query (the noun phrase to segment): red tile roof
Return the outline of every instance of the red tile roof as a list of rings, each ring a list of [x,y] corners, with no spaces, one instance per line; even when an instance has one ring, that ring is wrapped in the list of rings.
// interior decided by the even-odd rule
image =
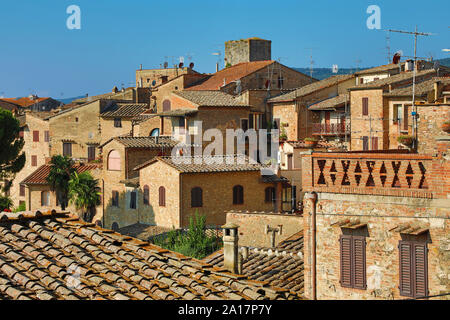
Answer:
[[[50,172],[51,166],[52,165],[47,164],[43,165],[22,181],[21,184],[30,185],[44,185],[48,184],[46,180]],[[99,164],[77,164],[73,166],[79,174],[80,173],[92,170],[98,169],[101,165]]]
[[[219,90],[224,84],[224,78],[226,85],[240,79],[265,67],[274,63],[276,61],[270,60],[264,61],[259,61],[240,63],[230,67],[224,69],[211,75],[208,79],[201,83],[187,88],[184,90]]]
[[[23,97],[21,98],[2,98],[2,100],[18,105],[22,107],[28,107],[35,104],[39,102],[45,101],[46,100],[50,98],[48,97],[46,97],[31,99],[28,97]]]

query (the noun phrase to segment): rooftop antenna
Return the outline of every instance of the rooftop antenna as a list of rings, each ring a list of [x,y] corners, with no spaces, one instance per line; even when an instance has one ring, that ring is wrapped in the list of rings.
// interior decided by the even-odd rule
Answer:
[[[310,50],[310,79],[312,84],[313,80],[313,73],[314,71],[313,66],[315,63],[313,59],[313,50],[317,48],[315,48],[309,47],[311,48],[306,48],[304,49]]]
[[[391,62],[391,52],[390,39],[391,39],[390,35],[390,31],[387,31],[386,34],[386,42],[387,58],[388,64],[392,63]]]
[[[219,70],[219,66],[221,58],[221,52],[220,50],[211,54],[214,55],[218,57],[218,59],[216,65],[216,72],[220,71]]]
[[[412,115],[413,122],[412,131],[412,135],[414,138],[417,134],[417,108],[415,104],[415,87],[417,68],[417,40],[418,36],[427,36],[434,35],[430,33],[420,32],[418,32],[417,24],[414,31],[410,31],[396,30],[389,29],[388,31],[390,32],[394,32],[404,34],[413,35],[414,37],[414,60],[413,75],[412,98],[412,110],[413,108]],[[416,142],[413,143],[416,144]]]

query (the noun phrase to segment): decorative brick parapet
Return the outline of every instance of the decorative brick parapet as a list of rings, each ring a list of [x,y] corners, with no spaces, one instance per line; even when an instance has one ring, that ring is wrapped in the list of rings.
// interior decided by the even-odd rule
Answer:
[[[311,191],[333,193],[358,194],[392,196],[433,199],[431,198],[447,198],[449,180],[448,182],[449,167],[448,162],[428,155],[397,153],[313,153],[303,157],[303,191]]]

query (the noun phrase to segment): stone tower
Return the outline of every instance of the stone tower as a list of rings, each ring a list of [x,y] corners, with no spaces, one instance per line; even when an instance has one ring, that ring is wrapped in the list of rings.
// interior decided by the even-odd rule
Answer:
[[[246,39],[227,41],[225,44],[225,66],[232,66],[239,63],[246,62],[258,61],[271,60],[271,41],[258,38],[250,38]]]

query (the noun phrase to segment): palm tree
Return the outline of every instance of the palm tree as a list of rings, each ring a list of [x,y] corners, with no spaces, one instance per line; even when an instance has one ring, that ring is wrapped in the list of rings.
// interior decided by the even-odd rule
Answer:
[[[80,174],[74,172],[69,182],[69,190],[68,197],[73,205],[74,204],[77,209],[82,211],[83,219],[88,222],[91,222],[93,217],[93,211],[97,205],[100,205],[100,188],[98,185],[98,180],[93,178],[90,172],[84,172]]]
[[[72,174],[77,171],[73,168],[74,161],[66,156],[57,155],[53,156],[50,162],[51,168],[47,180],[50,186],[51,190],[55,192],[58,200],[63,211],[65,210],[68,204],[69,181],[70,181]]]

